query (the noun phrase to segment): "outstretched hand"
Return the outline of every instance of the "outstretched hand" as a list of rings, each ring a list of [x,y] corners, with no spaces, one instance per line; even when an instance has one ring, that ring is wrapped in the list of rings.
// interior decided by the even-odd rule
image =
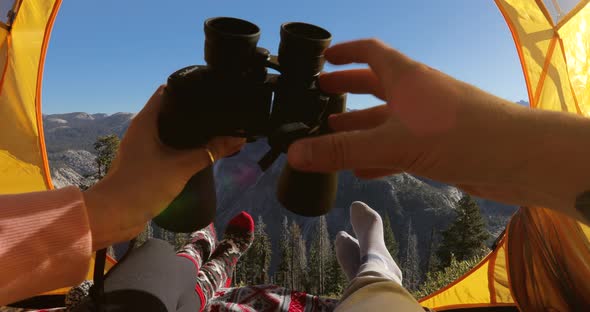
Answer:
[[[369,68],[338,71],[321,75],[318,83],[323,91],[330,93],[350,93],[371,94],[384,101],[383,105],[367,109],[332,115],[328,123],[336,133],[318,137],[299,140],[290,146],[287,159],[294,168],[305,171],[332,172],[345,169],[352,170],[360,178],[375,178],[402,172],[406,172],[458,186],[475,195],[515,204],[538,204],[561,205],[573,203],[574,193],[563,186],[543,185],[539,182],[547,179],[546,163],[539,161],[539,153],[556,153],[555,148],[567,149],[566,141],[549,140],[545,133],[568,138],[574,132],[570,116],[545,116],[552,113],[531,110],[494,96],[411,59],[378,40],[370,39],[342,43],[327,49],[324,54],[328,61],[338,65],[354,63],[367,63]],[[539,133],[538,128],[546,132]]]
[[[334,64],[367,63],[370,68],[339,71],[322,75],[319,82],[322,89],[330,93],[348,92],[352,93],[371,94],[383,100],[385,104],[372,108],[329,116],[329,124],[336,134],[297,141],[289,150],[289,162],[298,169],[316,171],[333,171],[352,168],[359,177],[373,178],[404,171],[465,183],[457,165],[466,166],[472,158],[470,145],[475,144],[490,132],[490,127],[505,132],[499,124],[506,112],[514,113],[521,110],[517,105],[508,105],[504,101],[415,61],[377,40],[360,40],[332,46],[325,53],[326,59]],[[478,159],[473,165],[480,166],[483,159]],[[493,139],[499,139],[496,134]]]
[[[176,150],[163,145],[159,139],[157,129],[157,117],[162,105],[162,96],[164,87],[160,87],[149,100],[143,109],[132,121],[121,143],[117,156],[107,174],[103,179],[84,193],[93,239],[93,249],[99,249],[120,241],[131,239],[141,232],[146,222],[160,213],[181,191],[187,182],[194,174],[210,165],[211,161],[207,151],[203,148],[185,151]],[[219,159],[239,151],[245,142],[242,138],[218,137],[211,140],[207,146],[215,158]]]

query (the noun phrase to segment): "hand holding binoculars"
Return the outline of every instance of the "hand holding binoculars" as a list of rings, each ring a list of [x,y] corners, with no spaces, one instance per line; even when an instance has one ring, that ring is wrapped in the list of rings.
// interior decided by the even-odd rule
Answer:
[[[268,50],[257,46],[261,31],[256,25],[244,20],[227,17],[207,19],[204,24],[206,65],[196,65],[183,68],[169,76],[164,93],[164,104],[159,116],[158,125],[160,139],[164,144],[177,149],[190,149],[204,146],[212,138],[218,136],[246,137],[248,142],[267,137],[270,150],[258,163],[264,171],[297,139],[329,133],[327,119],[330,114],[345,112],[345,94],[326,94],[318,88],[317,79],[324,66],[323,52],[331,43],[331,33],[317,26],[298,22],[281,24],[278,56],[271,55]],[[176,198],[154,221],[163,228],[176,232],[190,232],[204,227],[211,223],[215,216],[216,206],[216,193],[212,165],[194,175]],[[283,169],[277,186],[277,198],[284,207],[297,214],[305,216],[317,216],[325,214],[333,207],[337,189],[337,173],[314,173],[297,171],[286,164]],[[281,74],[268,74],[268,68],[275,70]]]

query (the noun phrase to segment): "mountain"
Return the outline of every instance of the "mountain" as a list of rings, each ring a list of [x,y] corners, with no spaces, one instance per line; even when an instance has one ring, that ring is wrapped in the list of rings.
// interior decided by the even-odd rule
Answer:
[[[454,219],[454,208],[463,193],[454,187],[405,173],[374,180],[362,180],[345,170],[339,174],[337,198],[334,207],[327,215],[328,228],[331,236],[342,230],[353,233],[350,223],[348,208],[353,201],[361,200],[383,215],[387,214],[401,249],[405,247],[407,228],[411,221],[418,238],[420,259],[427,259],[432,230],[441,231]],[[272,240],[274,254],[277,255],[282,219],[286,216],[300,225],[305,238],[309,244],[318,218],[303,217],[290,212],[281,206],[276,197],[276,184],[286,160],[284,155],[280,156],[270,168],[263,172],[256,163],[269,149],[264,139],[246,145],[239,155],[219,160],[214,167],[218,201],[216,227],[219,233],[223,232],[228,221],[241,211],[247,211],[255,218],[262,216]],[[69,113],[43,116],[48,153],[54,184],[58,187],[88,183],[87,177],[95,172],[93,143],[99,135],[115,134],[122,136],[134,115],[129,113],[104,114]],[[515,207],[485,200],[477,199],[488,224],[488,230],[495,236],[501,233],[510,215],[515,211]],[[272,268],[278,264],[278,257],[273,257]]]
[[[130,121],[134,114],[130,113],[118,113],[110,115],[104,114],[89,114],[81,112],[75,112],[75,113],[43,115],[44,134],[48,153],[62,152],[68,150],[80,150],[93,151],[93,144],[98,136],[112,134],[116,134],[122,137],[128,126]]]

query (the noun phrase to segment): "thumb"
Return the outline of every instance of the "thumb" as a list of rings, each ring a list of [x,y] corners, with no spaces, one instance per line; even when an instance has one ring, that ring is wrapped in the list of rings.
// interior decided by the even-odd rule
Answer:
[[[344,169],[371,168],[380,167],[388,158],[387,153],[379,143],[384,139],[384,132],[381,126],[373,129],[347,132],[341,132],[297,141],[291,145],[288,151],[288,160],[290,165],[296,169],[305,171],[326,172],[332,172]],[[377,148],[382,149],[378,152]]]

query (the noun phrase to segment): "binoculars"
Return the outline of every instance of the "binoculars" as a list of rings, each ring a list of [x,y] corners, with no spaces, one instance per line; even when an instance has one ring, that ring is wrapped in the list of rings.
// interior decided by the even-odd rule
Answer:
[[[261,169],[266,170],[295,140],[330,133],[327,121],[329,114],[345,112],[346,94],[326,94],[319,89],[317,79],[324,66],[323,52],[331,43],[331,34],[318,26],[296,22],[282,24],[280,30],[280,42],[278,56],[271,55],[269,51],[257,46],[260,35],[259,26],[244,20],[227,17],[208,18],[204,24],[205,39],[204,56],[207,65],[196,65],[183,68],[169,75],[163,97],[164,104],[158,118],[158,133],[162,143],[175,149],[191,149],[205,146],[210,139],[217,136],[244,137],[249,143],[266,137],[270,149],[259,162]],[[216,192],[212,165],[191,177],[183,190],[165,210],[153,220],[161,227],[174,232],[191,232],[206,226],[214,220],[216,209]],[[298,171],[286,164],[281,173],[277,188],[277,199],[286,209],[303,216],[319,216],[328,212],[334,205],[337,188],[337,173],[315,173]],[[281,74],[270,74],[268,69],[272,69]]]

